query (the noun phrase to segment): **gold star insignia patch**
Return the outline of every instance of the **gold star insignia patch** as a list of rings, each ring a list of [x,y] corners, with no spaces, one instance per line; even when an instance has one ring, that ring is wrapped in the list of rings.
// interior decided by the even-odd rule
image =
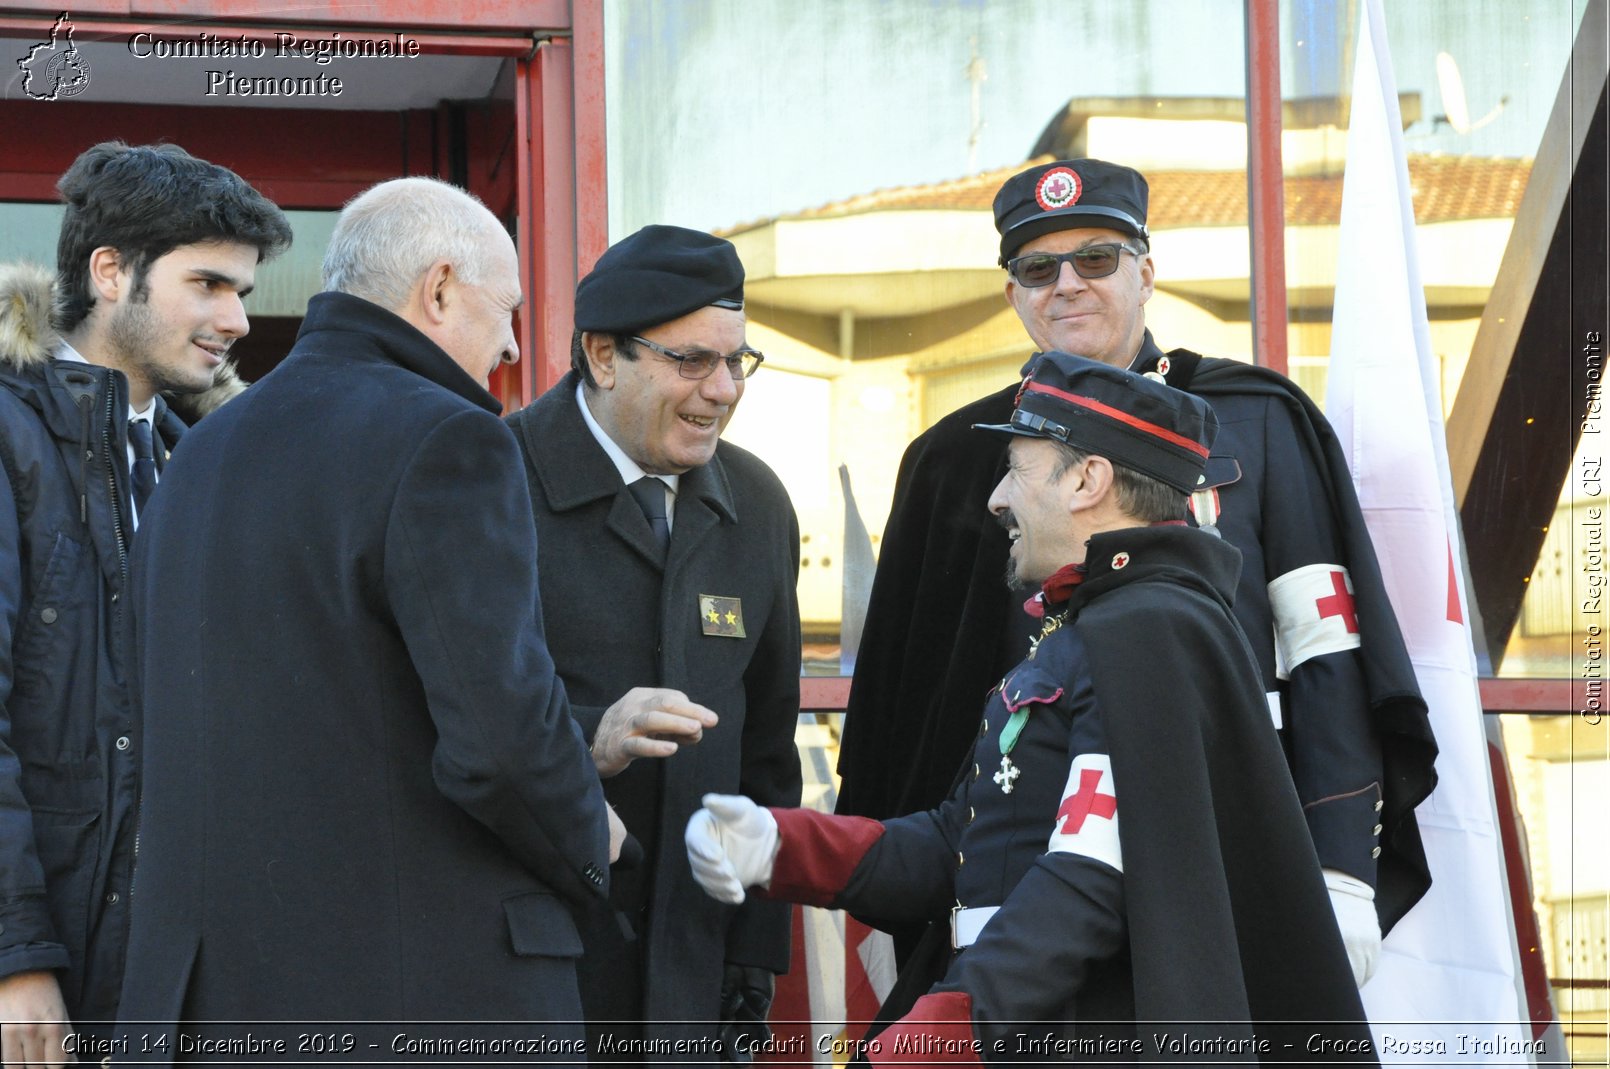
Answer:
[[[706,595],[699,595],[699,609],[703,635],[737,638],[745,638],[746,634],[742,614],[741,598]]]

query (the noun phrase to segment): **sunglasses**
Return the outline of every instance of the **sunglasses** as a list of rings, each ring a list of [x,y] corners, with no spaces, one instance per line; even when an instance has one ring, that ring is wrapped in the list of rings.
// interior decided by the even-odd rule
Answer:
[[[633,336],[630,340],[678,363],[678,372],[683,377],[693,379],[704,379],[713,374],[717,366],[724,363],[733,380],[745,379],[753,374],[764,359],[763,353],[746,347],[725,355],[712,350],[698,349],[681,352],[669,349],[640,336]]]
[[[1076,274],[1085,279],[1096,279],[1109,276],[1117,271],[1123,251],[1138,257],[1142,254],[1137,250],[1118,243],[1106,243],[1087,246],[1072,252],[1060,254],[1036,253],[1015,257],[1007,262],[1006,267],[1013,280],[1021,286],[1032,288],[1044,287],[1055,283],[1060,275],[1061,263],[1071,263]]]

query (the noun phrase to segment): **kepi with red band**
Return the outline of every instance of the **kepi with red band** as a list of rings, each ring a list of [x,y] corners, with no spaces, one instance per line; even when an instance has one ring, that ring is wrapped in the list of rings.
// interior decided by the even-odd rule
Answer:
[[[1009,424],[974,424],[975,429],[1020,436],[1052,438],[1087,453],[1098,455],[1188,494],[1196,489],[1219,426],[1210,406],[1200,398],[1137,374],[1079,356],[1053,351],[1042,354],[1021,389]]]

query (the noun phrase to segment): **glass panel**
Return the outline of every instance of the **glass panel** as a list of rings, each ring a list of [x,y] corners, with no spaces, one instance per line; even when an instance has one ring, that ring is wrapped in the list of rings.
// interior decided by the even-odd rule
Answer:
[[[810,567],[801,587],[811,627],[829,655],[836,628],[843,504],[834,472],[847,463],[862,517],[875,542],[885,523],[901,453],[913,437],[956,406],[1012,383],[1034,346],[1006,303],[990,204],[1001,183],[1037,157],[1088,155],[1120,160],[1145,170],[1152,180],[1151,224],[1165,281],[1147,307],[1148,321],[1163,344],[1249,358],[1241,7],[1235,0],[1188,6],[1163,0],[1120,0],[1054,5],[889,0],[757,6],[744,0],[605,0],[611,235],[616,240],[648,223],[676,223],[720,232],[734,240],[746,265],[751,341],[768,353],[766,368],[749,387],[744,406],[764,407],[767,394],[808,402],[774,404],[790,433],[740,414],[727,433],[780,471],[810,468],[804,486],[828,486],[830,494],[795,494]],[[811,427],[802,413],[822,411],[822,383],[827,391],[825,431]],[[765,77],[733,80],[763,57]]]
[[[303,317],[308,299],[321,289],[321,262],[337,217],[337,212],[294,210],[285,212],[294,232],[293,245],[287,252],[259,268],[255,290],[245,300],[247,310],[253,317]],[[63,209],[60,204],[0,203],[0,263],[26,261],[54,270],[56,260],[56,245]]]
[[[769,357],[729,435],[798,479],[814,632],[829,656],[842,508],[832,473],[845,462],[875,545],[905,443],[955,406],[1009,383],[1032,346],[1003,300],[990,203],[1001,182],[1041,154],[1106,156],[1138,167],[1149,176],[1158,283],[1146,317],[1160,345],[1251,360],[1242,2],[1185,5],[1162,0],[1102,0],[1060,5],[987,4],[965,0],[837,0],[782,6],[735,0],[605,0],[612,239],[652,222],[673,222],[722,232],[737,243],[749,273],[751,338]],[[1456,398],[1587,0],[1430,0],[1385,5],[1403,115],[1432,338],[1445,412]],[[1320,399],[1326,384],[1346,118],[1358,4],[1352,0],[1286,0],[1281,4],[1290,374]],[[1603,978],[1604,871],[1572,861],[1592,849],[1582,832],[1605,807],[1603,728],[1561,753],[1545,744],[1560,717],[1505,723],[1511,768],[1532,851],[1534,891],[1551,976]],[[1561,498],[1506,665],[1527,674],[1584,674],[1586,552],[1580,539],[1591,503],[1582,488]],[[1557,989],[1578,1057],[1603,1057],[1603,999],[1588,986]],[[760,60],[766,76],[734,82]]]

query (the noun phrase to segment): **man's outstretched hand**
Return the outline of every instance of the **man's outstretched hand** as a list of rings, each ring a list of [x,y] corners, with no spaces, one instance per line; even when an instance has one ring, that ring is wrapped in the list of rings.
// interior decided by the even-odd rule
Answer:
[[[674,689],[637,687],[630,690],[606,710],[594,735],[592,756],[600,776],[606,778],[616,775],[637,758],[664,758],[673,755],[683,746],[695,745],[701,740],[704,730],[717,726],[718,718],[714,711],[690,701],[684,693]]]

